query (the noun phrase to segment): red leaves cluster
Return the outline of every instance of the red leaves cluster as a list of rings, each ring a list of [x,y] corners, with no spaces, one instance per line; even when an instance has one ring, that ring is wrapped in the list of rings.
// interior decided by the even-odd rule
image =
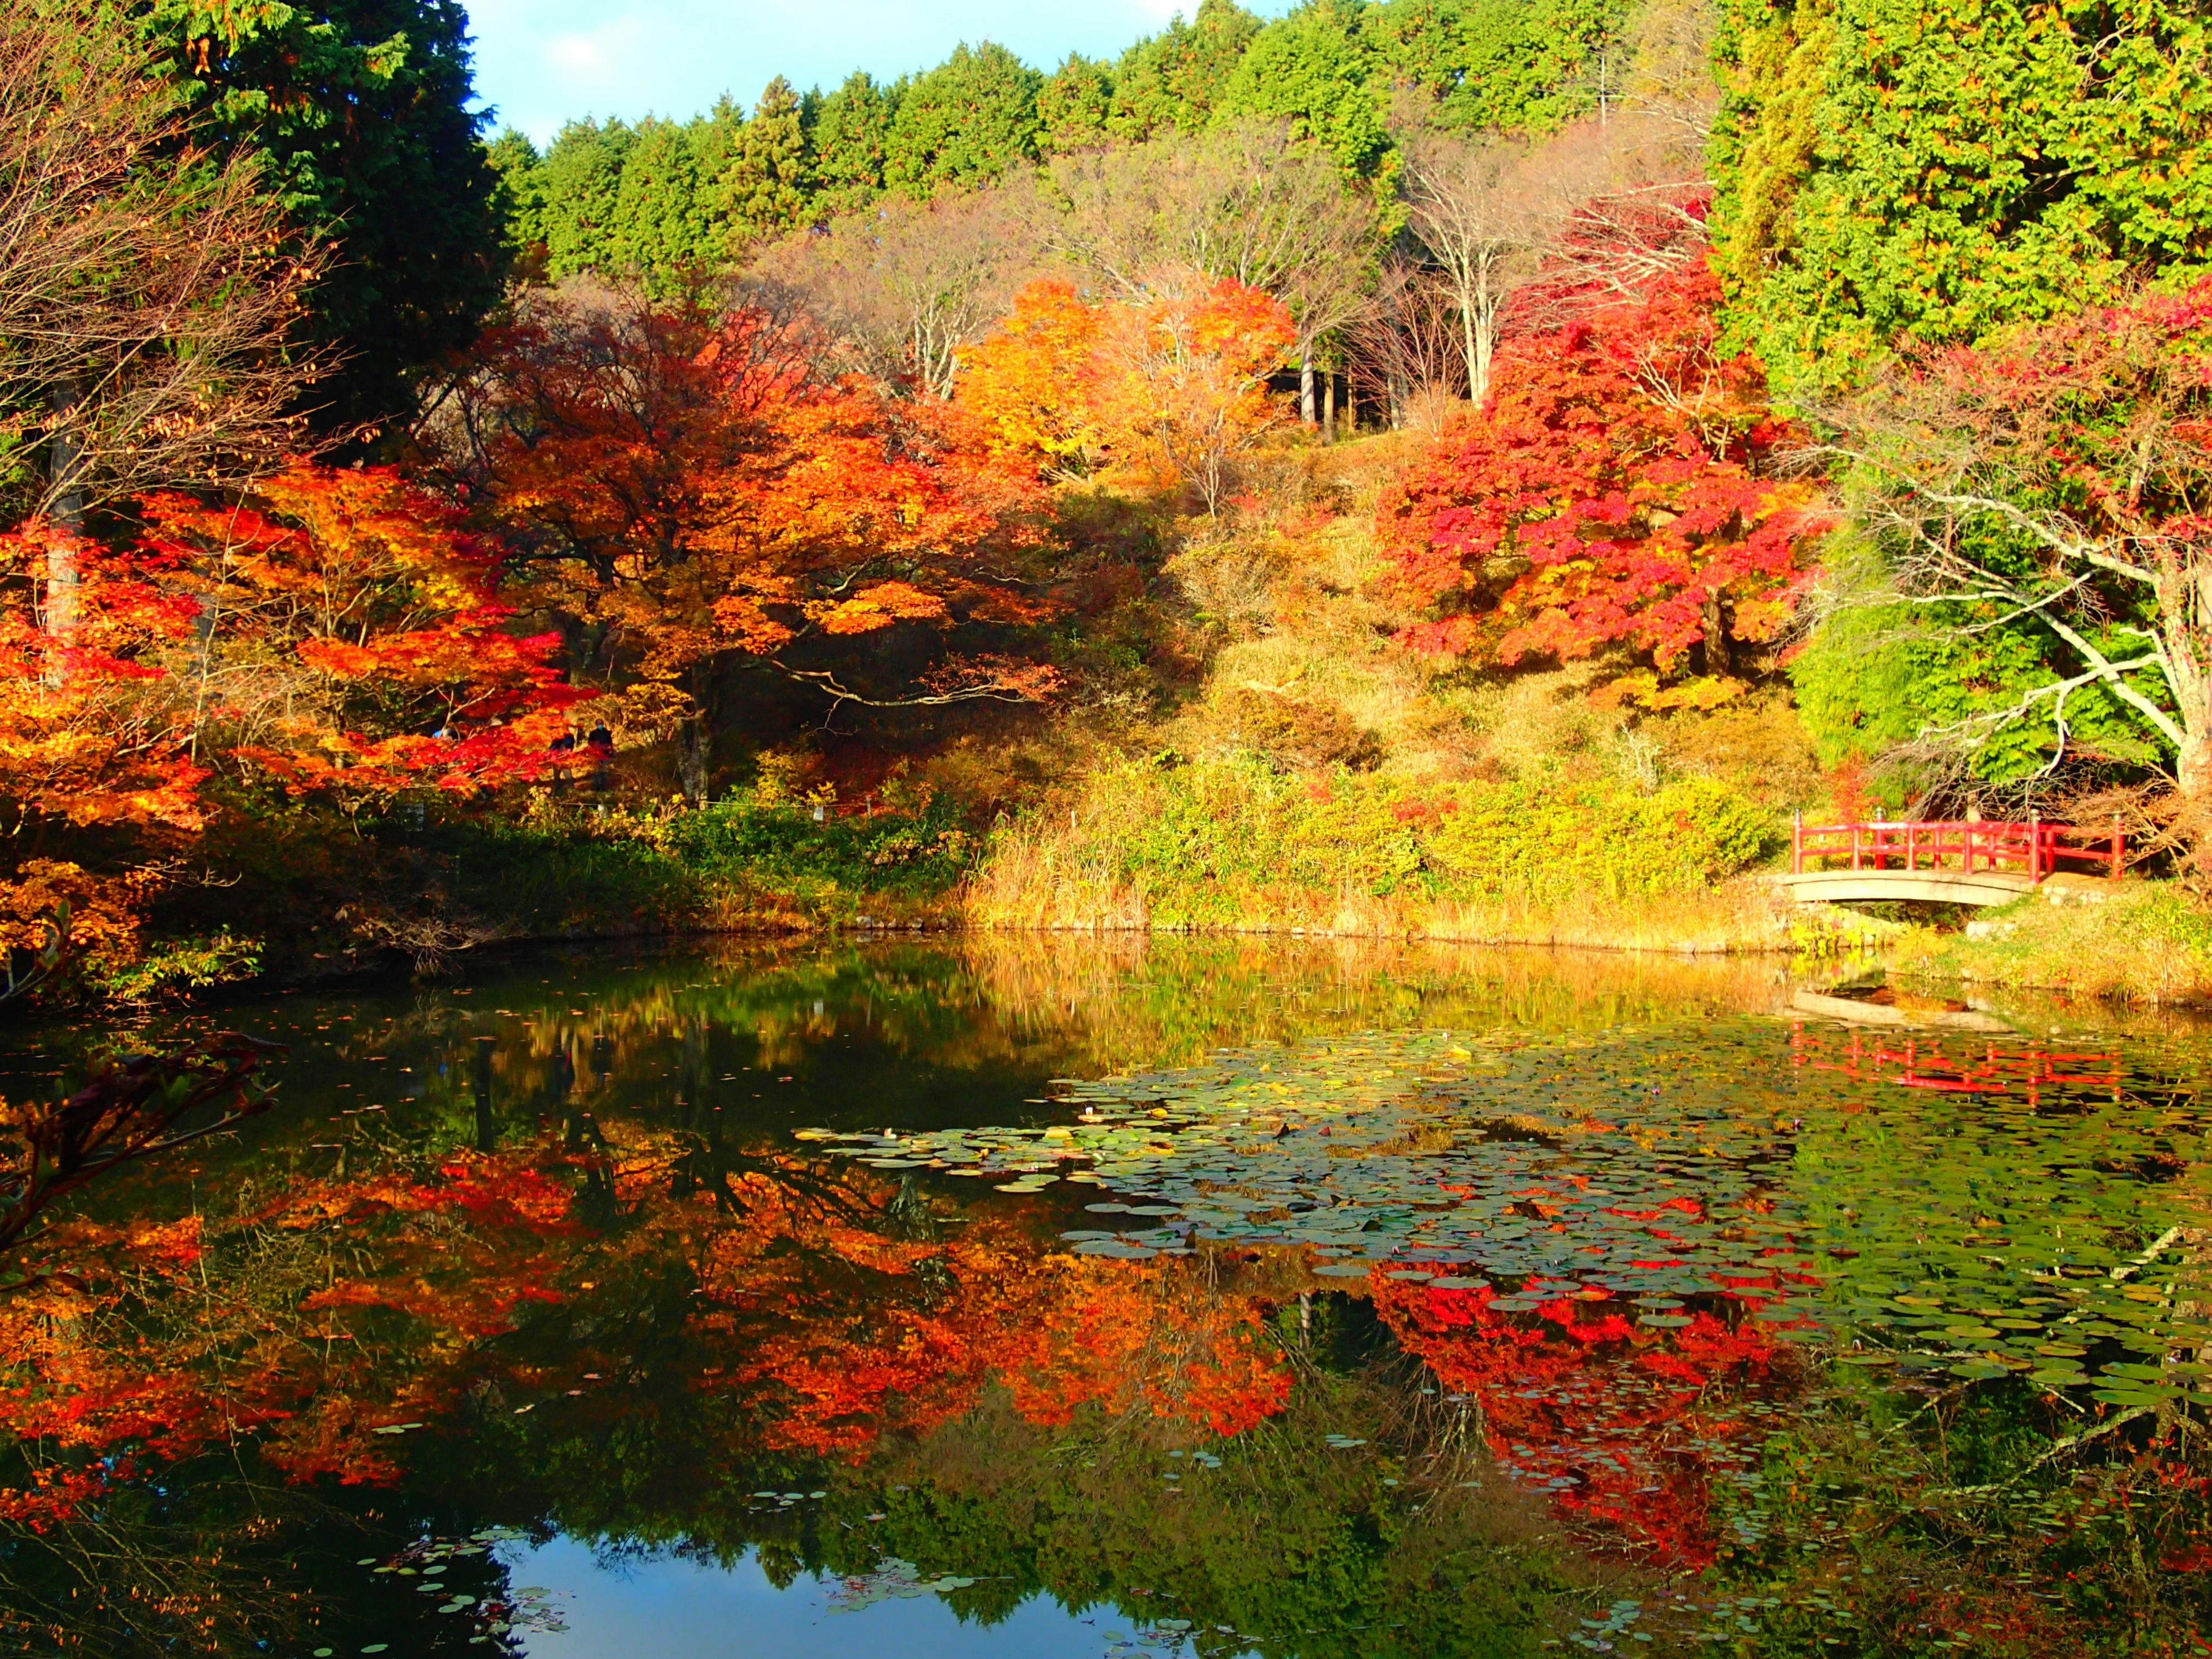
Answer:
[[[529,602],[594,631],[606,665],[632,684],[630,718],[641,729],[696,710],[695,675],[726,656],[815,666],[823,649],[904,623],[948,636],[965,624],[1036,622],[1044,608],[1006,574],[1006,553],[1034,539],[1023,526],[1034,486],[934,428],[928,407],[897,404],[858,378],[823,374],[826,347],[806,322],[757,307],[677,304],[658,310],[543,308],[489,342],[470,422],[481,435],[461,463],[465,482],[500,524]],[[952,680],[970,695],[1037,696],[1048,688],[1034,676],[1016,684],[976,654],[953,651]]]
[[[1643,301],[1604,308],[1555,332],[1518,339],[1500,351],[1492,398],[1477,416],[1446,433],[1386,491],[1378,521],[1402,592],[1432,614],[1400,635],[1412,647],[1513,663],[1533,654],[1569,660],[1619,643],[1649,659],[1656,671],[1640,689],[1648,696],[1703,643],[1708,677],[1729,673],[1729,641],[1769,640],[1788,614],[1813,544],[1827,526],[1808,488],[1770,476],[1784,433],[1765,407],[1763,382],[1748,358],[1724,358],[1717,343],[1717,281],[1702,264],[1667,278]]]
[[[775,1329],[751,1337],[729,1381],[765,1390],[781,1403],[773,1435],[777,1443],[821,1453],[860,1454],[889,1427],[921,1433],[969,1411],[994,1382],[1006,1389],[1016,1409],[1035,1424],[1061,1425],[1087,1404],[1228,1435],[1242,1431],[1283,1407],[1291,1378],[1261,1329],[1257,1305],[1214,1292],[1182,1263],[1109,1261],[1040,1250],[1034,1242],[976,1218],[941,1247],[895,1243],[866,1231],[810,1218],[757,1177],[748,1188],[749,1225],[717,1236],[705,1285],[704,1322],[738,1329],[734,1310],[772,1319]],[[817,1250],[891,1279],[863,1308],[821,1296]],[[957,1283],[949,1297],[911,1297],[924,1264]]]
[[[1540,1308],[1540,1325],[1507,1318],[1489,1310],[1494,1293],[1384,1281],[1373,1290],[1376,1312],[1406,1350],[1426,1362],[1443,1387],[1478,1399],[1492,1455],[1514,1464],[1516,1480],[1564,1480],[1553,1501],[1565,1510],[1604,1523],[1667,1564],[1698,1568],[1711,1564],[1717,1543],[1708,1522],[1710,1477],[1729,1442],[1752,1443],[1752,1422],[1735,1404],[1742,1387],[1761,1380],[1777,1350],[1772,1339],[1747,1322],[1737,1329],[1705,1312],[1665,1337],[1636,1328],[1619,1303],[1559,1297]]]

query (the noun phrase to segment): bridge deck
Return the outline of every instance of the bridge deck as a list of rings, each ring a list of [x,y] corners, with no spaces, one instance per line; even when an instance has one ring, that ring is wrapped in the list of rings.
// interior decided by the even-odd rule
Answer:
[[[1863,869],[1778,874],[1774,878],[1802,902],[1917,901],[1984,906],[2007,903],[2035,889],[2039,883],[2024,872],[1941,870],[1889,871]]]

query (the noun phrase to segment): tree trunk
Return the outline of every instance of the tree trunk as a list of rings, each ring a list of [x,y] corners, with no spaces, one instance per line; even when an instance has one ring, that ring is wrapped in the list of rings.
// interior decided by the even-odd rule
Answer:
[[[1470,390],[1471,401],[1480,408],[1487,397],[1494,359],[1497,313],[1499,298],[1489,289],[1486,280],[1479,289],[1469,318],[1468,339]]]
[[[693,709],[679,727],[678,763],[679,783],[687,803],[696,811],[708,805],[715,730],[714,688],[711,669],[704,664],[694,668],[690,675]]]
[[[2189,727],[2177,756],[2177,778],[2181,792],[2199,815],[2212,811],[2212,732],[2194,724]]]
[[[1480,349],[1478,343],[1478,302],[1471,288],[1462,293],[1461,307],[1464,356],[1470,401],[1480,406],[1486,390],[1487,377],[1486,354]]]
[[[1333,370],[1324,374],[1322,426],[1323,441],[1333,445],[1336,437],[1337,398],[1336,375]]]
[[[1735,669],[1726,603],[1718,592],[1708,596],[1702,609],[1704,668],[1708,675],[1719,676],[1733,675]]]
[[[50,444],[51,498],[52,501],[46,548],[45,607],[46,632],[64,647],[74,642],[81,621],[79,547],[84,531],[85,505],[82,482],[84,452],[74,422],[79,392],[72,382],[57,387],[53,396],[54,428]],[[59,661],[49,665],[47,677],[50,684],[58,686],[65,676]]]
[[[702,809],[708,803],[708,775],[712,742],[708,721],[703,711],[686,716],[679,730],[678,768],[680,786],[687,803],[695,810]]]
[[[1300,412],[1302,422],[1310,426],[1316,424],[1316,390],[1313,362],[1310,349],[1301,354],[1300,374]]]

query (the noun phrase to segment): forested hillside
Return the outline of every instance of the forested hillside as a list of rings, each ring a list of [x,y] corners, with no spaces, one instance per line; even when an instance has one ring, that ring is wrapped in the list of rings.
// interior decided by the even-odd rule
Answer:
[[[472,115],[465,15],[447,0],[108,12],[41,0],[0,24],[0,778],[14,971],[45,994],[153,1000],[224,981],[444,963],[486,942],[549,934],[916,923],[1255,927],[1744,949],[1820,942],[1744,876],[1786,847],[1791,812],[2118,819],[2160,894],[2161,935],[2202,954],[2193,890],[2212,778],[2212,635],[2206,630],[2208,46],[2195,13],[2164,4],[2050,11],[1717,0],[1307,0],[1272,21],[1215,0],[1111,59],[1035,67],[984,41],[896,81],[767,88],[696,116],[570,124],[544,152]]]
[[[515,243],[541,249],[550,277],[631,270],[664,285],[692,269],[724,265],[751,242],[866,207],[888,192],[916,200],[991,185],[1054,158],[1261,121],[1283,121],[1295,137],[1315,142],[1353,178],[1388,179],[1398,163],[1391,113],[1401,103],[1449,132],[1548,131],[1620,100],[1627,57],[1627,8],[1611,0],[1395,0],[1306,4],[1267,24],[1230,0],[1201,0],[1194,13],[1108,62],[1073,56],[1048,74],[991,43],[960,46],[943,64],[885,84],[858,73],[831,90],[798,91],[779,76],[747,110],[729,98],[693,118],[569,124],[541,157],[522,134],[505,131],[489,147],[509,196]]]

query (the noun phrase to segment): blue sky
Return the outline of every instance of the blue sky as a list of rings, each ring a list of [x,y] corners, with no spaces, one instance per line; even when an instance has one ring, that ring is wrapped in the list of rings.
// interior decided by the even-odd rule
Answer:
[[[1164,26],[1178,10],[1194,10],[1196,0],[467,0],[477,43],[477,82],[483,101],[495,107],[501,124],[515,125],[542,143],[571,117],[690,116],[727,90],[748,108],[771,76],[782,72],[799,88],[831,87],[858,68],[885,79],[938,63],[962,41],[995,40],[1047,69],[1073,51],[1107,55]],[[1249,9],[1271,16],[1287,9],[1289,0],[1244,0]]]

